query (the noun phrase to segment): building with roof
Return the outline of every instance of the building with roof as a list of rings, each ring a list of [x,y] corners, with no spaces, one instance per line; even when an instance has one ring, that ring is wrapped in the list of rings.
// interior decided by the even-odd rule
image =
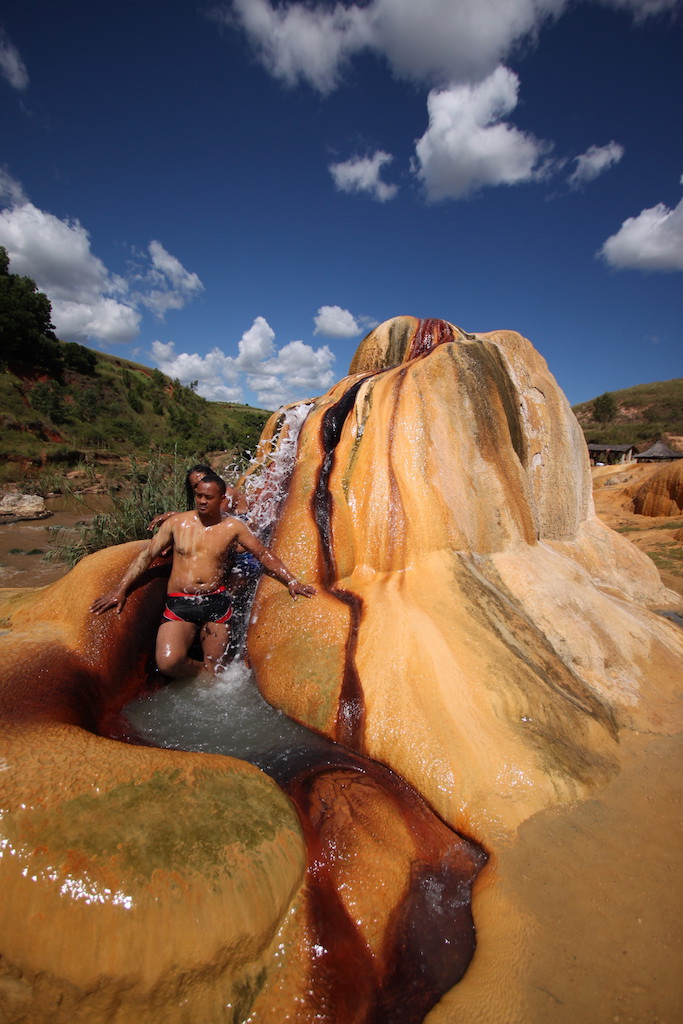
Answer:
[[[674,451],[660,440],[657,440],[650,448],[645,451],[635,455],[636,461],[668,461],[683,458],[683,453]]]

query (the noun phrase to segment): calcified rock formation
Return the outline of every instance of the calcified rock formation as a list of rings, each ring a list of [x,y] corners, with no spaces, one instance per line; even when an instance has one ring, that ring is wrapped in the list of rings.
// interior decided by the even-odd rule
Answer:
[[[667,517],[679,515],[683,509],[683,459],[664,465],[649,477],[639,488],[633,498],[632,509],[636,514],[653,517]]]
[[[541,357],[525,339],[509,331],[472,336],[447,323],[403,317],[382,324],[363,341],[351,365],[352,374],[313,404],[300,436],[298,461],[276,535],[276,548],[286,562],[326,587],[320,600],[290,604],[268,580],[259,589],[248,648],[265,697],[292,716],[394,768],[428,799],[446,821],[489,843],[546,805],[586,796],[604,784],[618,769],[618,732],[624,724],[656,729],[661,713],[651,714],[652,690],[670,692],[680,672],[683,648],[677,629],[646,608],[668,606],[677,598],[663,589],[651,561],[594,517],[587,450],[575,417]]]

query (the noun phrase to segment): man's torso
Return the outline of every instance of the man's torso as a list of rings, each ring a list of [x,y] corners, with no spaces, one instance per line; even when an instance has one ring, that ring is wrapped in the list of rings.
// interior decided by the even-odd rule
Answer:
[[[207,593],[222,585],[234,559],[235,536],[240,524],[230,517],[210,526],[203,526],[196,512],[177,514],[169,522],[173,538],[173,561],[168,586],[168,593]]]

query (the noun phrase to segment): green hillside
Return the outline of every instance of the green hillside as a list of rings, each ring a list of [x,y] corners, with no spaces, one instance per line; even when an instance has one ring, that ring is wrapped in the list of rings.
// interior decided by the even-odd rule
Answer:
[[[234,403],[210,402],[195,393],[194,389],[140,364],[93,351],[76,344],[58,342],[60,357],[48,368],[17,363],[0,365],[0,454],[2,461],[0,483],[28,479],[46,469],[61,472],[81,462],[109,463],[132,456],[143,458],[151,451],[174,454],[184,459],[204,457],[208,452],[226,452],[237,461],[244,452],[254,448],[270,412]]]
[[[603,419],[599,418],[600,404],[596,411],[595,402],[600,403],[606,396],[573,406],[573,410],[588,440],[603,444],[636,444],[641,451],[658,439],[663,439],[674,448],[683,450],[681,443],[671,439],[683,438],[683,377],[666,381],[637,385],[633,387],[608,393],[613,402],[602,402]]]

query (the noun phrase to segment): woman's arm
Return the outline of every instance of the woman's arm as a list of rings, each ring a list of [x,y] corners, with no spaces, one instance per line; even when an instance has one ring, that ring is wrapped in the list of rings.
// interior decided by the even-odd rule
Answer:
[[[158,515],[153,518],[150,522],[147,529],[151,532],[158,526],[161,526],[165,522],[171,517],[178,513],[174,512],[166,512]]]

